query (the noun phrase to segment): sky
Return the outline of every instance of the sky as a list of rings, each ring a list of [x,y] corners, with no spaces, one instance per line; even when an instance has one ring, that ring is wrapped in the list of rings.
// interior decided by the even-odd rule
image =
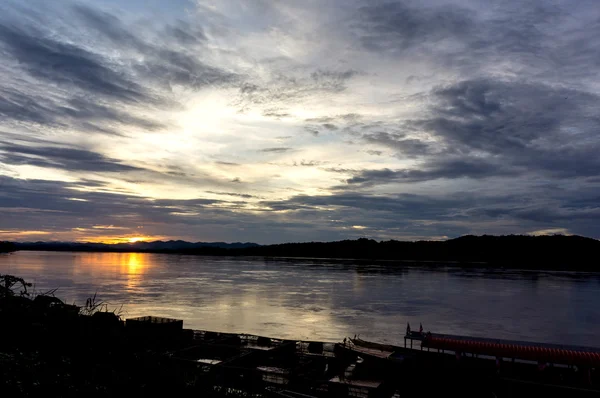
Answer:
[[[468,234],[577,234],[600,239],[600,8],[595,0],[533,0],[529,1],[461,0],[396,1],[360,0],[138,0],[26,1],[4,0],[0,5],[0,240],[43,240],[111,242],[165,239],[270,243],[333,240],[363,237],[385,240],[446,239]]]

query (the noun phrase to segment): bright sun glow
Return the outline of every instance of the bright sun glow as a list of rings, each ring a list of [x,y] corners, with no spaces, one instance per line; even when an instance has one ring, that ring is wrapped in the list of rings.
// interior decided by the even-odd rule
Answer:
[[[122,243],[130,244],[140,242],[147,242],[159,240],[164,239],[164,236],[144,236],[134,235],[132,236],[104,236],[86,237],[82,237],[77,241],[84,242],[96,243],[111,244],[124,244]]]
[[[134,243],[144,241],[147,239],[143,237],[132,237],[128,239],[129,244],[130,243]]]

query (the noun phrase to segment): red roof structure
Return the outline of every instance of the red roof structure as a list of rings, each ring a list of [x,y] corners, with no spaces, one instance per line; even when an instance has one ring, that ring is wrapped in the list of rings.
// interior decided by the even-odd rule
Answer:
[[[600,351],[592,349],[588,350],[582,349],[558,348],[558,346],[547,345],[531,343],[531,344],[506,341],[493,341],[485,339],[469,338],[456,338],[431,335],[423,338],[421,344],[423,348],[428,348],[499,357],[510,358],[542,362],[590,367],[600,367]]]

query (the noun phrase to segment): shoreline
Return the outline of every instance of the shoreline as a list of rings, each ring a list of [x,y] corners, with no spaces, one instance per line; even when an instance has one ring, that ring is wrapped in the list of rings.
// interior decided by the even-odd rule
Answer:
[[[1,252],[0,255],[12,255],[22,252],[63,253],[85,253],[96,254],[100,253],[115,254],[149,254],[180,255],[188,257],[206,257],[244,259],[291,261],[315,261],[337,263],[351,263],[357,265],[380,265],[388,269],[400,268],[408,266],[427,268],[434,270],[446,267],[472,271],[481,270],[502,272],[509,271],[567,273],[579,273],[600,274],[600,268],[596,269],[587,266],[571,268],[557,266],[551,267],[526,266],[522,264],[504,265],[488,261],[432,260],[405,260],[370,258],[311,257],[301,256],[272,256],[237,254],[226,253],[222,254],[211,254],[169,251],[129,250],[75,250],[69,249],[51,250],[29,249],[21,249],[9,252]]]
[[[30,298],[27,289],[32,285],[17,277],[2,275],[4,285],[0,291],[0,385],[4,393],[15,396],[122,396],[123,392],[136,396],[154,396],[158,393],[181,396],[280,398],[293,397],[315,398],[366,397],[382,398],[415,397],[444,394],[481,396],[482,390],[503,397],[506,391],[530,392],[537,396],[560,390],[574,396],[600,393],[600,375],[590,367],[600,365],[600,349],[543,344],[406,331],[404,347],[346,338],[339,342],[274,338],[251,334],[185,329],[183,320],[150,316],[123,319],[92,296],[84,306],[69,305],[49,293]]]

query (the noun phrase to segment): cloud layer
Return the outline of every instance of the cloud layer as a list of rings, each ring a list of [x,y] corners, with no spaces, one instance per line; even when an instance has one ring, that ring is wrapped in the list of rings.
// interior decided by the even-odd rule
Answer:
[[[11,0],[0,6],[0,217],[0,239],[56,239],[101,240],[133,237],[270,242],[327,240],[365,236],[384,239],[439,239],[469,233],[574,233],[600,238],[597,222],[600,212],[600,118],[597,113],[600,96],[600,11],[592,1],[562,1],[504,2],[491,7],[488,2],[460,0],[441,2],[334,0],[330,2],[254,1],[229,0],[177,2],[158,11],[109,1],[100,6],[85,0],[51,4],[35,1],[25,4]]]

